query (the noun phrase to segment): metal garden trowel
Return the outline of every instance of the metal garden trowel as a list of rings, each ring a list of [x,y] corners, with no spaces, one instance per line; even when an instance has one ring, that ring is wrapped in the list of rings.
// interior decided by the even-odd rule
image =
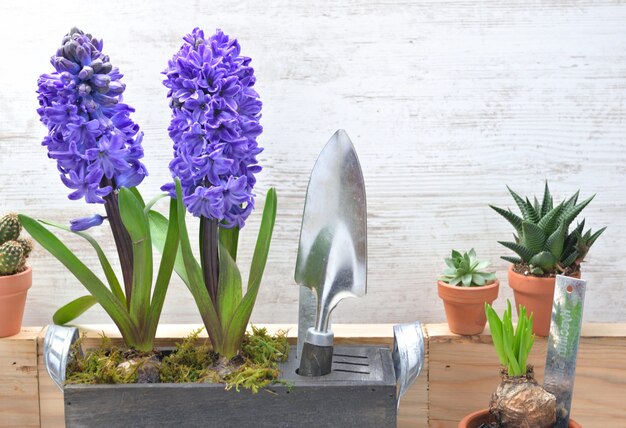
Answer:
[[[367,254],[367,220],[365,188],[361,168],[354,148],[345,130],[338,130],[325,146],[315,164],[309,181],[303,215],[295,275],[295,280],[300,286],[300,307],[298,331],[298,357],[300,361],[299,374],[305,376],[320,376],[330,373],[332,368],[333,338],[329,320],[330,314],[340,301],[347,297],[360,297],[366,294]]]

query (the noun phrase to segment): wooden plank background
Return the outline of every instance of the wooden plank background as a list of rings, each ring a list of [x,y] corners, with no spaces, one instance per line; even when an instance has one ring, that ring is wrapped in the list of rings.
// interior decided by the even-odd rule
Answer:
[[[626,5],[621,1],[421,1],[399,0],[290,2],[226,1],[221,2],[148,0],[107,2],[107,6],[86,2],[45,3],[25,0],[0,4],[0,212],[17,211],[60,222],[102,211],[103,207],[71,202],[40,142],[45,132],[36,115],[36,78],[51,69],[48,61],[65,33],[75,24],[105,40],[105,51],[126,76],[125,100],[138,110],[133,116],[145,132],[146,163],[151,175],[141,187],[145,196],[153,196],[167,179],[172,144],[166,133],[169,115],[160,73],[186,32],[199,25],[209,32],[218,27],[239,38],[244,54],[252,57],[264,106],[261,162],[265,168],[258,181],[259,207],[269,185],[278,187],[279,209],[275,237],[253,322],[296,322],[298,290],[292,280],[301,215],[309,172],[321,148],[337,127],[347,129],[361,158],[367,188],[369,217],[369,293],[364,299],[345,302],[335,311],[336,322],[443,322],[443,308],[436,294],[435,280],[450,249],[475,247],[481,257],[491,259],[501,280],[508,265],[497,256],[508,253],[495,242],[510,238],[511,228],[486,205],[511,206],[505,183],[524,194],[540,193],[546,177],[560,199],[581,188],[583,197],[597,192],[596,200],[584,211],[590,226],[610,228],[593,249],[583,275],[589,282],[584,320],[597,322],[626,321],[624,243],[626,232],[626,108],[623,101],[626,88]],[[38,249],[33,255],[34,280],[25,315],[25,325],[47,324],[55,308],[85,291],[53,258]],[[163,322],[200,322],[187,289],[176,279],[165,303]],[[259,220],[257,211],[242,234],[241,263],[245,277]],[[69,238],[69,244],[92,266],[97,259],[85,243]],[[92,310],[80,322],[108,322],[104,311]],[[106,229],[100,228],[93,233],[112,250]],[[501,297],[512,296],[504,285]]]
[[[41,330],[39,326],[29,328],[23,328],[21,332],[14,336],[0,339],[0,427],[13,427],[34,428],[40,426],[39,397],[40,392],[38,379],[37,342]]]

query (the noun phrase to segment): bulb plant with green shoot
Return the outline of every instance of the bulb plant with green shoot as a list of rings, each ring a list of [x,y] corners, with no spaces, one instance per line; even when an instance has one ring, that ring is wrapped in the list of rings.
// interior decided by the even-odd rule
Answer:
[[[578,203],[579,191],[566,200],[555,205],[546,181],[543,196],[541,202],[535,197],[533,203],[527,198],[523,198],[509,188],[508,189],[520,211],[521,216],[514,213],[510,210],[492,206],[494,210],[508,221],[515,228],[514,241],[499,241],[500,244],[515,252],[518,256],[503,256],[502,259],[511,262],[517,267],[527,266],[530,274],[538,276],[552,276],[559,273],[574,274],[580,271],[580,266],[591,247],[607,227],[604,227],[594,232],[590,230],[584,231],[585,222],[584,218],[571,232],[570,225],[593,199],[595,195],[590,197]]]
[[[485,311],[491,332],[493,343],[502,368],[502,381],[492,396],[489,408],[491,414],[495,419],[497,427],[552,427],[556,420],[556,398],[535,381],[533,367],[527,363],[529,355],[534,343],[535,337],[532,332],[533,322],[533,314],[528,315],[525,307],[520,305],[517,325],[513,326],[511,303],[507,300],[507,307],[501,319],[491,305],[485,303]]]

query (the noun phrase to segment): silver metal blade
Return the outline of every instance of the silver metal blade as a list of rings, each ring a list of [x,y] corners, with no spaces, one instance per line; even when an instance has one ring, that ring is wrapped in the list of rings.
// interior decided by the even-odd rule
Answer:
[[[318,331],[327,331],[330,314],[342,298],[363,296],[366,292],[367,256],[367,222],[365,188],[361,168],[354,147],[345,131],[339,129],[332,137],[322,151],[312,171],[308,187],[303,216],[295,275],[295,281],[300,285],[311,289],[316,298],[317,314],[315,326]],[[300,300],[299,338],[305,334],[308,328],[312,327],[310,314],[313,299],[301,292],[305,297]],[[299,339],[299,350],[302,343]]]
[[[558,275],[556,281],[550,330],[544,378],[544,389],[556,396],[557,414],[555,428],[565,428],[569,427],[569,421],[575,374],[578,347],[581,330],[584,301],[586,286],[586,281],[569,277]]]

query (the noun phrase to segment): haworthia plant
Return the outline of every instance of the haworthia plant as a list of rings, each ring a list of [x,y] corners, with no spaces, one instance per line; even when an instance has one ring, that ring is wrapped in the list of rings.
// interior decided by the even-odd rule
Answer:
[[[589,249],[606,228],[606,226],[595,232],[589,230],[583,232],[585,222],[584,218],[572,231],[568,230],[572,222],[593,199],[594,195],[578,203],[579,191],[567,200],[555,205],[546,181],[543,197],[541,201],[536,198],[531,202],[528,198],[524,199],[511,189],[507,187],[520,211],[521,216],[514,213],[509,209],[504,209],[490,205],[493,209],[508,221],[515,228],[514,241],[498,241],[505,247],[515,252],[518,256],[502,256],[503,259],[515,264],[529,264],[532,274],[539,275],[578,270]]]

